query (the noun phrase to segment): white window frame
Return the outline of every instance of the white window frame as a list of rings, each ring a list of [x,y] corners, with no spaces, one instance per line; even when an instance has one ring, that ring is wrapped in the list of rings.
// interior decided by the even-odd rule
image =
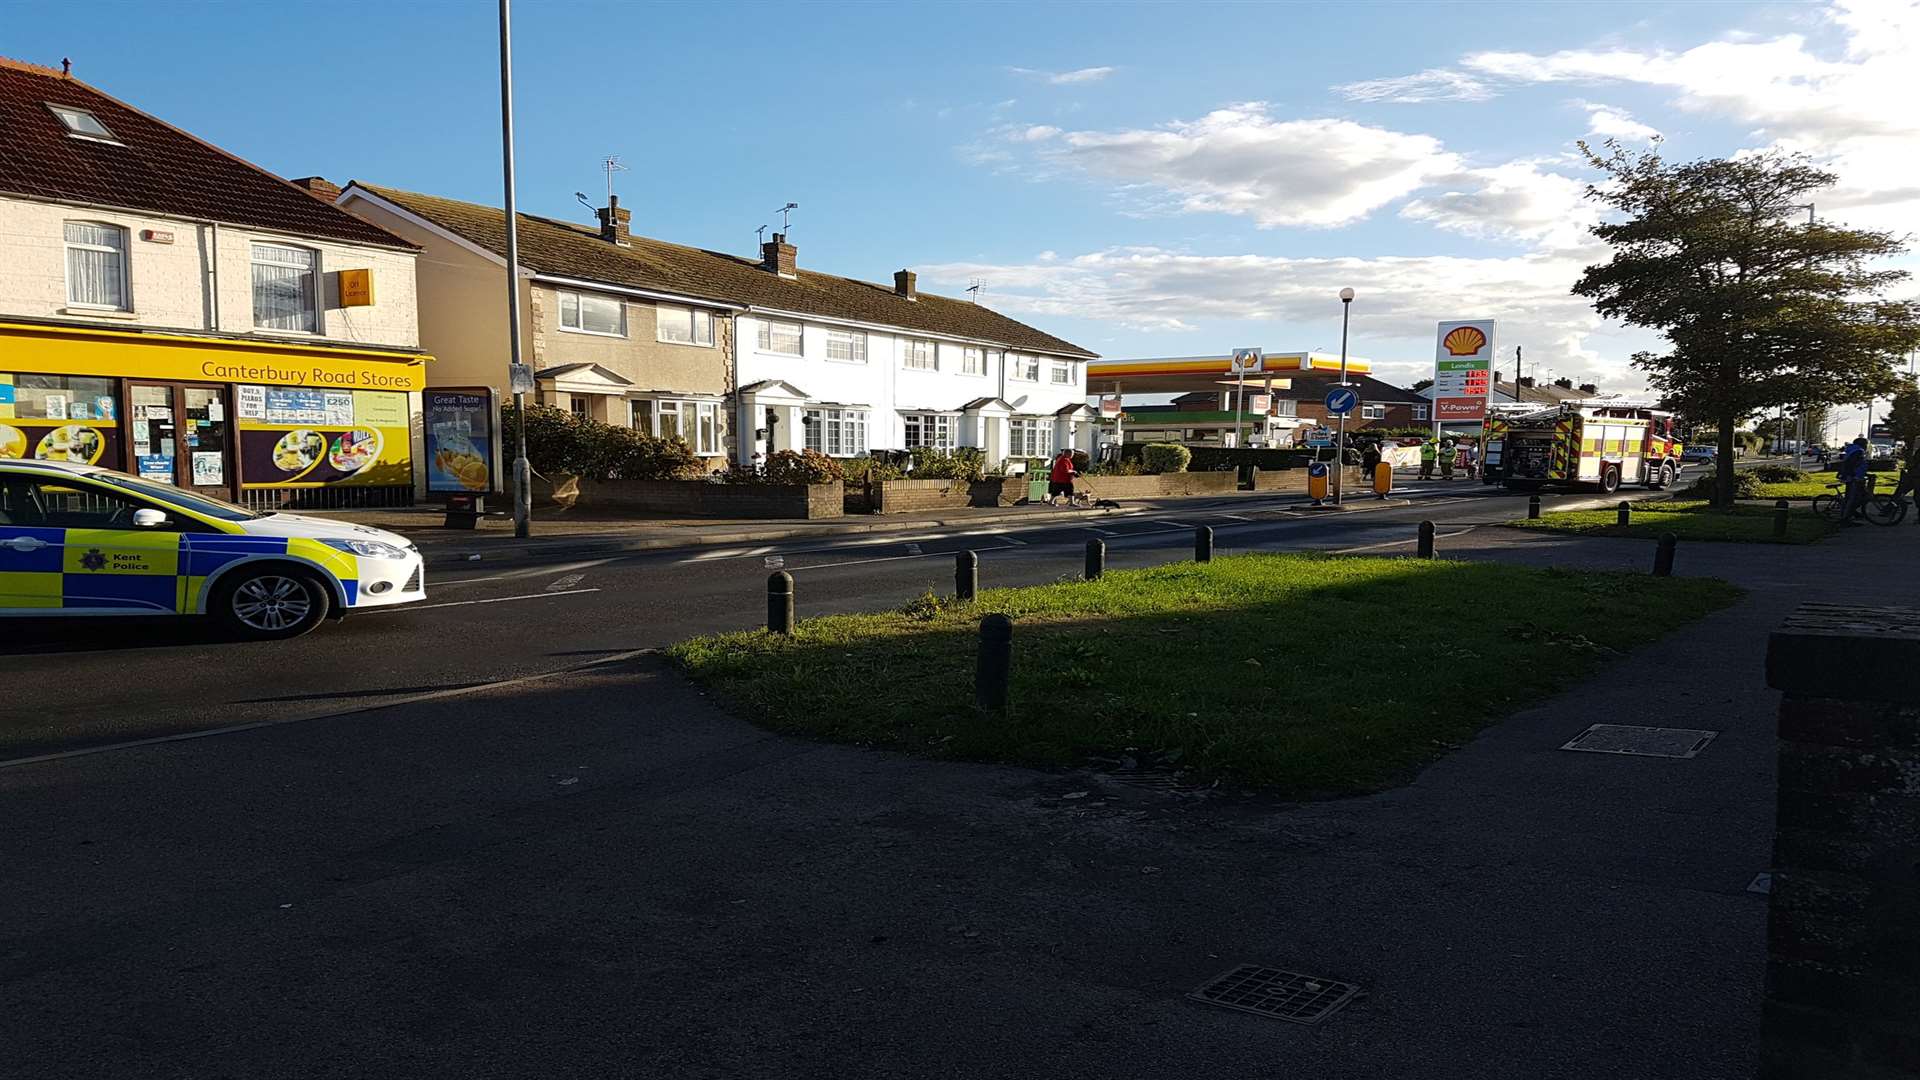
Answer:
[[[1413,406],[1413,419],[1419,421],[1425,421],[1430,419],[1430,406],[1423,404],[1417,404]]]
[[[629,403],[630,424],[636,429],[658,438],[668,437],[664,432],[664,417],[673,415],[677,431],[672,437],[683,439],[698,457],[715,457],[723,454],[720,403],[712,400],[673,398],[634,398]]]
[[[868,335],[863,331],[829,328],[826,332],[826,358],[831,361],[845,363],[866,364],[868,359]]]
[[[130,312],[134,310],[131,296],[129,267],[130,253],[130,229],[109,222],[74,219],[62,222],[63,244],[63,272],[66,278],[66,307],[86,310]],[[65,252],[76,248],[87,251],[112,251],[118,255],[119,292],[123,303],[116,305],[74,299],[71,263]],[[65,230],[68,225],[81,225],[111,230],[121,238],[118,249],[66,239]]]
[[[311,325],[304,329],[263,326],[257,320],[257,312],[252,312],[255,317],[253,324],[255,329],[267,333],[305,334],[317,336],[322,334],[325,326],[323,317],[324,299],[322,292],[323,276],[322,253],[319,249],[291,243],[255,240],[249,243],[249,271],[250,309],[254,307],[253,298],[252,268],[257,265],[305,269],[312,275],[312,290]],[[259,253],[262,247],[279,248],[309,252],[312,257],[311,263],[303,268],[294,263],[261,257]]]
[[[628,338],[628,318],[626,301],[621,297],[585,290],[561,289],[556,291],[556,303],[559,309],[556,315],[556,324],[562,332],[623,339]],[[611,302],[618,305],[619,317],[619,328],[617,332],[586,329],[582,318],[583,302],[589,298],[598,301]],[[570,326],[566,324],[567,300],[570,296],[574,299],[574,325]]]
[[[961,417],[957,414],[929,412],[906,412],[902,414],[903,426],[903,448],[910,450],[920,448],[948,450],[957,449]]]
[[[706,310],[692,307],[662,304],[655,307],[656,319],[656,342],[707,348],[715,347],[714,313]],[[666,332],[671,320],[677,330],[683,317],[688,336],[684,338],[671,336]],[[704,341],[701,333],[704,325]]]
[[[1387,415],[1387,406],[1383,404],[1362,404],[1360,408],[1361,414],[1360,418],[1366,420],[1384,420]]]
[[[1008,424],[1009,440],[1009,456],[1016,458],[1041,458],[1053,456],[1054,424],[1051,418],[1031,417],[1011,417]],[[1023,431],[1027,433],[1023,439]]]
[[[1073,361],[1052,360],[1049,365],[1049,380],[1051,385],[1065,385],[1069,386],[1074,384]]]
[[[804,323],[762,318],[758,320],[756,346],[758,351],[775,355],[799,357],[804,355]],[[789,351],[775,347],[773,331],[775,327],[790,328],[794,344],[793,350]]]
[[[865,455],[868,451],[869,410],[857,408],[820,408],[807,408],[803,413],[803,447],[835,457],[855,457]]]
[[[1008,353],[1005,362],[1011,365],[1008,375],[1010,380],[1025,382],[1039,382],[1040,362],[1038,356],[1032,355]]]
[[[963,346],[959,374],[977,376],[986,376],[989,372],[989,351],[983,347]]]
[[[902,337],[900,341],[902,369],[908,370],[937,372],[939,368],[938,351],[938,343],[930,339],[908,338]]]
[[[46,103],[48,108],[54,113],[65,129],[69,137],[115,145],[123,145],[94,113],[86,109],[73,106]],[[83,131],[76,128],[72,117],[83,117],[101,130],[98,133]]]

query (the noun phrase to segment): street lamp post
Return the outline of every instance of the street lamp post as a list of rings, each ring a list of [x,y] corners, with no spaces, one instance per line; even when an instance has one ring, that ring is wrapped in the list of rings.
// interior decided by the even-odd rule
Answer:
[[[499,0],[500,71],[501,85],[502,147],[505,215],[506,279],[509,296],[509,335],[510,381],[515,405],[517,436],[516,455],[513,464],[514,529],[516,537],[523,538],[530,536],[531,514],[531,470],[527,455],[525,406],[526,396],[519,377],[522,366],[513,149],[512,94],[510,30],[510,0]]]
[[[1342,412],[1339,416],[1333,479],[1334,505],[1342,506],[1344,468],[1346,413]],[[1350,307],[1355,295],[1351,287],[1341,289],[1338,295],[1342,303],[1342,331],[1340,355],[1340,386],[1348,386],[1347,356]]]

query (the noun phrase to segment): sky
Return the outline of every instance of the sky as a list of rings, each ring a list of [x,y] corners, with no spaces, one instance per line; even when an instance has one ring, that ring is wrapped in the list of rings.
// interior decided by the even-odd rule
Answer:
[[[1597,216],[1575,141],[1614,138],[1633,148],[1659,134],[1668,157],[1688,159],[1777,146],[1810,153],[1842,177],[1816,208],[1828,220],[1910,234],[1919,222],[1920,0],[1777,3],[1298,3],[647,4],[517,0],[513,33],[518,190],[522,210],[586,223],[607,189],[601,159],[619,156],[615,185],[640,234],[749,255],[779,206],[795,201],[790,234],[803,267],[881,282],[911,266],[925,290],[957,295],[977,279],[983,302],[1109,357],[1191,355],[1253,345],[1276,351],[1339,349],[1341,287],[1354,287],[1350,349],[1403,383],[1430,372],[1436,321],[1496,317],[1503,367],[1522,344],[1531,374],[1639,390],[1627,358],[1659,340],[1600,320],[1568,289],[1584,266],[1605,259],[1585,229]],[[0,0],[0,55],[51,65],[71,57],[76,76],[279,174],[378,183],[498,205],[501,198],[497,14],[494,2],[199,3]]]

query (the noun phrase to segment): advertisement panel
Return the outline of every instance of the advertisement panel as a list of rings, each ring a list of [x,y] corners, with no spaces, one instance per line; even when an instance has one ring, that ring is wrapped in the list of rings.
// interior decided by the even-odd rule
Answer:
[[[427,491],[436,494],[484,493],[495,489],[493,472],[494,452],[493,428],[497,414],[491,391],[485,388],[466,389],[430,389],[422,393],[422,411],[427,461]]]
[[[1482,420],[1485,415],[1487,398],[1491,388],[1491,371],[1495,348],[1496,321],[1491,319],[1440,321],[1437,330],[1433,393],[1434,415],[1440,422]]]
[[[0,372],[0,459],[33,459],[98,464],[120,469],[122,451],[112,381],[104,379],[77,379]]]
[[[242,384],[236,388],[240,461],[245,488],[307,488],[331,486],[399,486],[412,484],[411,437],[407,394],[381,391],[340,391]]]

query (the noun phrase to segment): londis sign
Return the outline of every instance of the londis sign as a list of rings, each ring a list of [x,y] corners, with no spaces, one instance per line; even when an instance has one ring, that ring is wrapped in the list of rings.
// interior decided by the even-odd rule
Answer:
[[[0,371],[229,383],[246,383],[351,390],[418,391],[426,386],[425,357],[420,354],[263,341],[246,341],[7,323],[0,325]]]

